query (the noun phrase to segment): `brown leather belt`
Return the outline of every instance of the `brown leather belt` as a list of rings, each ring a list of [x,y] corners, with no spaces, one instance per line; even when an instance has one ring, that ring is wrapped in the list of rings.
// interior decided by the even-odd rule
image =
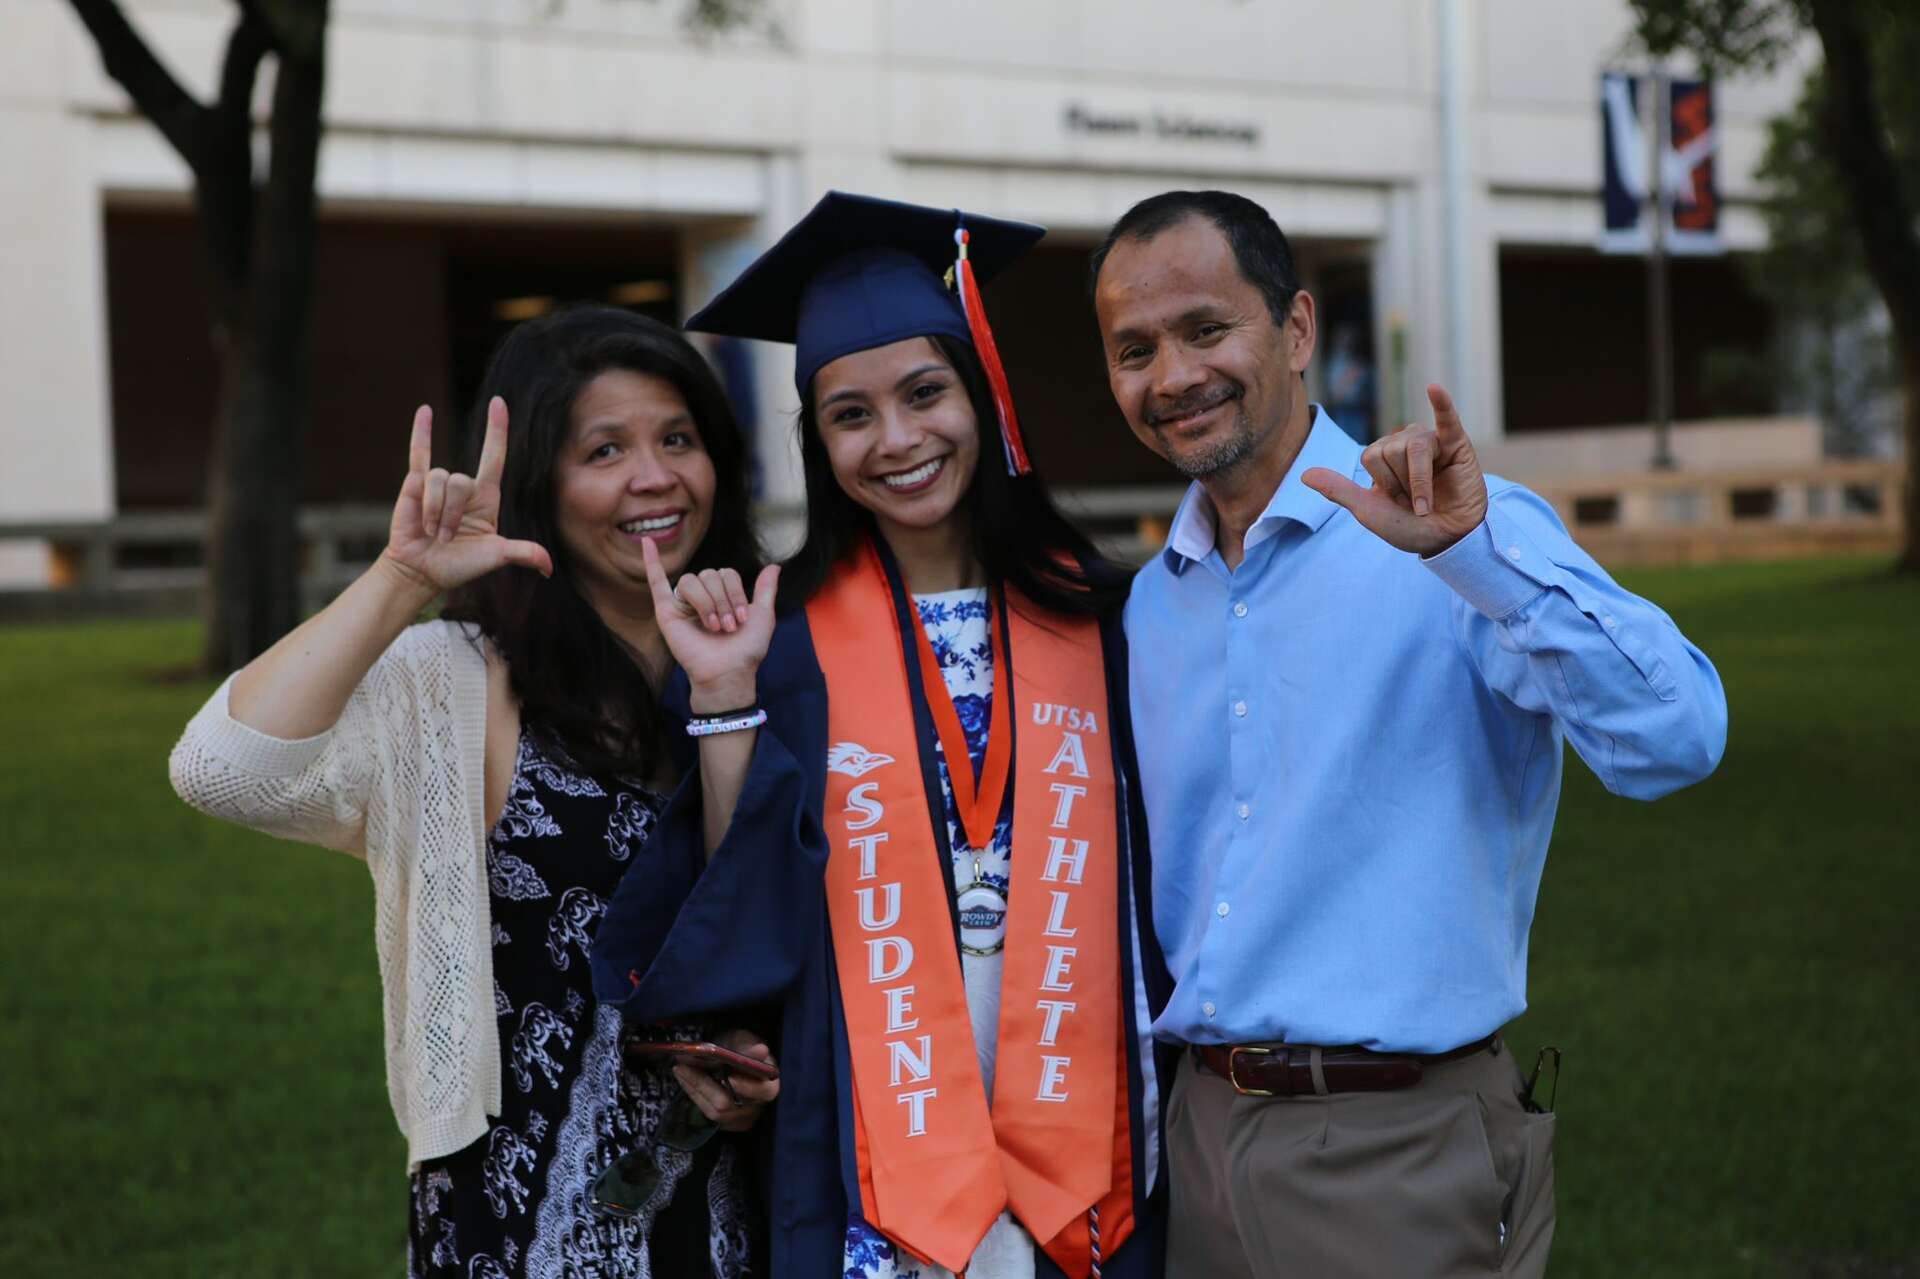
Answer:
[[[1190,1045],[1195,1063],[1229,1081],[1241,1095],[1285,1097],[1408,1088],[1420,1082],[1426,1067],[1471,1056],[1496,1045],[1497,1034],[1440,1054],[1389,1054],[1356,1047],[1319,1048],[1291,1045]]]

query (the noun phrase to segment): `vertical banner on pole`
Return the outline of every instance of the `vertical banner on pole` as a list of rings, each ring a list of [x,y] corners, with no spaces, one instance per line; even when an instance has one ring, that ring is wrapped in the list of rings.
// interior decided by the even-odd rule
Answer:
[[[1666,229],[1666,250],[1672,254],[1713,255],[1725,252],[1719,229],[1720,206],[1715,158],[1719,142],[1711,82],[1699,80],[1669,81],[1669,146],[1661,161],[1661,178],[1671,212]],[[1650,89],[1646,77],[1607,71],[1601,81],[1601,115],[1603,158],[1601,252],[1642,255],[1653,247],[1649,158],[1654,145],[1642,114],[1643,95]]]
[[[1601,117],[1603,152],[1603,231],[1599,246],[1602,252],[1621,254],[1645,254],[1651,247],[1651,228],[1643,214],[1649,193],[1648,172],[1649,145],[1640,115],[1641,77],[1610,71],[1601,76]]]
[[[1711,82],[1696,80],[1673,80],[1670,89],[1671,148],[1664,159],[1663,176],[1672,208],[1668,242],[1669,250],[1676,254],[1716,255],[1725,252],[1719,229],[1719,202],[1715,158],[1719,142]]]

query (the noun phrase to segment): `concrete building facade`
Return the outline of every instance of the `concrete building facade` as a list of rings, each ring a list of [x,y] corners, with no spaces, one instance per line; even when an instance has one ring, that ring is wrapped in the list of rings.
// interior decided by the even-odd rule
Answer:
[[[1132,201],[1169,187],[1226,186],[1263,202],[1294,239],[1323,320],[1316,391],[1344,394],[1370,430],[1418,410],[1425,381],[1447,381],[1482,440],[1532,428],[1644,420],[1620,382],[1638,377],[1634,262],[1598,258],[1599,71],[1629,59],[1629,9],[1619,0],[1186,0],[969,0],[772,0],[767,26],[702,39],[686,32],[677,0],[334,0],[321,189],[325,234],[317,426],[314,500],[374,499],[396,487],[413,402],[459,403],[497,326],[558,297],[607,296],[684,317],[832,186],[1027,219],[1049,226],[1048,254],[1026,282],[988,291],[1023,401],[1038,399],[1036,456],[1078,483],[1137,482],[1156,473],[1106,403],[1082,276],[1086,250]],[[65,0],[0,0],[0,522],[103,519],[128,509],[193,505],[211,357],[201,337],[186,170],[111,81]],[[1761,244],[1753,175],[1768,117],[1791,105],[1801,74],[1790,66],[1764,80],[1720,86],[1722,228],[1736,251]],[[122,0],[177,77],[206,95],[234,14],[227,0]],[[790,356],[758,346],[744,356],[766,501],[795,500]],[[1699,288],[1740,341],[1765,343],[1729,266]],[[42,571],[17,543],[4,570],[15,579]],[[328,481],[326,454],[350,459]]]

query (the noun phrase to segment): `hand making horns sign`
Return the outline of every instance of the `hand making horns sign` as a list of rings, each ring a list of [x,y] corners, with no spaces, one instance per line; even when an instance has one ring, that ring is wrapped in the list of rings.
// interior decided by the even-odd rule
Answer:
[[[1301,477],[1304,484],[1349,510],[1360,524],[1396,548],[1429,557],[1447,549],[1480,525],[1488,508],[1487,487],[1482,469],[1451,397],[1437,383],[1426,388],[1436,420],[1432,430],[1410,425],[1367,446],[1361,460],[1374,482],[1370,490],[1326,468],[1312,468]]]
[[[684,574],[670,590],[657,547],[649,538],[643,542],[643,557],[655,608],[655,620],[672,655],[687,676],[697,709],[709,709],[703,703],[718,703],[727,709],[753,702],[758,669],[772,638],[779,567],[770,564],[759,572],[750,601],[739,573],[730,567]]]
[[[509,539],[499,535],[500,483],[506,454],[508,413],[505,401],[496,395],[489,401],[485,436],[475,475],[469,476],[431,466],[433,410],[423,405],[415,412],[410,443],[409,469],[394,510],[386,555],[394,565],[439,592],[449,591],[508,564],[521,565],[551,576],[554,568],[547,549],[531,541]]]

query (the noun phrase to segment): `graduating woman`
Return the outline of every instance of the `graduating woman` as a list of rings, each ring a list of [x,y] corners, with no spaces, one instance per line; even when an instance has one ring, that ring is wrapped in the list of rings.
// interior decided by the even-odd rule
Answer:
[[[1119,611],[1126,583],[1056,511],[1029,467],[974,280],[1010,263],[1044,234],[1038,227],[833,193],[691,322],[697,330],[794,343],[808,509],[806,540],[775,589],[764,578],[750,600],[733,573],[654,574],[655,614],[684,675],[676,690],[699,758],[615,895],[593,951],[597,994],[642,1021],[783,999],[781,1103],[774,1110],[771,1196],[774,1275],[890,1279],[1161,1273],[1160,1079],[1147,1029],[1167,986],[1150,925],[1145,839],[1131,746]]]

